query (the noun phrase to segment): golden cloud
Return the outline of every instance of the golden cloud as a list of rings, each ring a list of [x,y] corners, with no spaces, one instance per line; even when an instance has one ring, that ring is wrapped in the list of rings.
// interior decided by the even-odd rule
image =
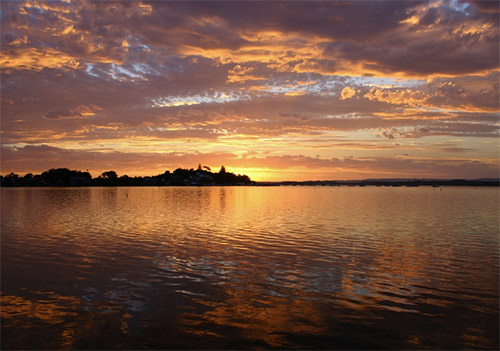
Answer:
[[[80,63],[76,58],[65,53],[64,52],[49,48],[40,49],[34,48],[28,48],[24,49],[19,49],[4,51],[0,54],[0,67],[6,69],[29,70],[39,71],[45,68],[76,69],[80,68]]]
[[[356,94],[356,90],[347,86],[343,88],[341,92],[341,96],[340,99],[343,100],[349,99],[355,96]]]

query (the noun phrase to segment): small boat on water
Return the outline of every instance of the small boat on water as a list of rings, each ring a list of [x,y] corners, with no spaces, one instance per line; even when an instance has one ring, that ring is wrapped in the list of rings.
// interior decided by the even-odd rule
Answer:
[[[433,184],[432,187],[434,188],[438,188],[441,186],[437,184]]]

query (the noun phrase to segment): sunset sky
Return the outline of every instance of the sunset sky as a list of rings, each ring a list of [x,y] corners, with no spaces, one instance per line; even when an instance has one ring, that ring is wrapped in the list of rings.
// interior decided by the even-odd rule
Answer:
[[[89,171],[94,177],[111,169],[122,175],[154,175],[178,168],[196,168],[200,162],[217,171],[223,164],[229,172],[248,174],[253,180],[297,180],[395,178],[478,178],[499,176],[499,2],[450,0],[434,1],[262,1],[258,2],[74,1],[1,1],[1,175],[12,171],[22,175],[60,167]]]

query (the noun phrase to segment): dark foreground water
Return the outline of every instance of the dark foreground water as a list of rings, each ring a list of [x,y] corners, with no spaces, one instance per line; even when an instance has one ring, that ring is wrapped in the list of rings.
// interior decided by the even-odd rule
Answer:
[[[35,188],[1,189],[1,323],[2,349],[252,349],[258,348],[313,349],[499,349],[499,188],[463,188],[293,187],[214,187],[152,188]]]

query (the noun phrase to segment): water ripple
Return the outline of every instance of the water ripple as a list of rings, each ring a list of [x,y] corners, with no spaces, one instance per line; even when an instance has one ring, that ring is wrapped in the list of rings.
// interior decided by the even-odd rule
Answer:
[[[439,193],[431,189],[353,188],[258,188],[208,188],[106,188],[2,189],[2,337],[8,347],[57,349],[70,347],[84,349],[98,348],[107,336],[112,348],[213,348],[367,348],[425,349],[498,348],[499,206],[498,189],[448,188]],[[44,330],[45,335],[37,346],[32,343]],[[95,336],[90,338],[83,330],[92,330]],[[58,335],[66,335],[57,345]],[[20,326],[28,336],[20,335]]]

